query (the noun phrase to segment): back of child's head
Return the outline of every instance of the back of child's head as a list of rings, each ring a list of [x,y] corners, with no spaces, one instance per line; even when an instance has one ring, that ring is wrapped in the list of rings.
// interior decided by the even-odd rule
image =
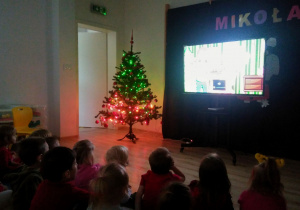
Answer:
[[[103,205],[107,206],[120,204],[121,201],[127,192],[129,182],[129,178],[127,173],[124,167],[117,163],[113,162],[109,163],[100,169],[98,177],[94,179],[91,183],[91,188],[93,192],[93,196],[92,200],[94,209]]]
[[[46,137],[45,139],[49,147],[49,150],[54,148],[55,147],[61,146],[60,145],[59,138],[56,136],[49,136],[51,137]]]
[[[25,165],[30,166],[31,166],[41,161],[41,157],[48,151],[49,147],[44,138],[38,137],[31,137],[27,138],[18,143],[19,145],[19,151],[18,153],[19,157]],[[38,157],[40,156],[40,158],[38,161]]]
[[[123,166],[127,166],[129,162],[128,161],[128,148],[124,146],[120,145],[118,145],[111,147],[106,153],[106,161],[107,163],[116,162],[122,165]]]
[[[16,131],[14,127],[11,125],[4,125],[0,126],[0,147],[9,145],[10,143],[14,143],[16,142],[11,142],[11,138],[15,135],[16,135]]]
[[[252,174],[250,178],[250,189],[259,192],[263,194],[271,194],[282,195],[283,188],[283,184],[281,183],[280,172],[278,168],[277,164],[274,158],[269,157],[268,159],[261,163],[253,167]]]
[[[168,209],[177,210],[187,210],[191,209],[192,202],[191,193],[189,187],[184,184],[180,182],[170,182],[168,185],[163,188],[159,197],[158,204],[158,210],[164,210]]]
[[[67,147],[63,147],[59,146],[61,147],[56,147],[48,151],[44,156],[42,160],[41,167],[41,173],[44,179],[47,179],[51,181],[56,182],[64,181],[64,176],[65,172],[69,170],[71,171],[73,166],[76,161],[75,156],[75,152]],[[70,177],[73,178],[75,177]]]
[[[149,159],[149,163],[152,171],[157,174],[164,174],[168,173],[170,169],[173,164],[173,159],[168,149],[164,147],[159,147],[150,154]]]
[[[229,192],[231,185],[230,181],[228,177],[226,166],[224,162],[218,154],[214,153],[210,153],[202,158],[199,169],[199,186],[201,189],[203,191],[211,193],[220,193],[220,194],[224,193]]]
[[[52,136],[52,134],[49,130],[42,128],[39,129],[35,131],[30,134],[30,137],[40,137],[44,138]]]
[[[94,162],[94,159],[93,154],[94,146],[92,142],[88,140],[81,140],[77,142],[76,142],[73,148],[76,154],[76,160],[78,164],[91,164],[91,166]]]

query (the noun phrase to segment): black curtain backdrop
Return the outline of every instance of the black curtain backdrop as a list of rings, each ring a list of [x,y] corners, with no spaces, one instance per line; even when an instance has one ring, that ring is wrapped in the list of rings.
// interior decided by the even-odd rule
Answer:
[[[201,134],[209,132],[211,136],[215,130],[211,131],[212,119],[206,118],[199,121],[199,113],[207,108],[216,106],[225,107],[229,114],[230,126],[230,144],[233,149],[248,152],[259,152],[269,155],[284,157],[295,159],[300,159],[300,154],[298,144],[300,140],[300,70],[299,66],[300,58],[300,0],[236,0],[232,1],[213,1],[211,5],[207,3],[198,4],[169,10],[167,16],[166,77],[163,116],[163,137],[178,140],[182,138],[191,138],[197,141],[203,141],[207,145],[215,144]],[[272,49],[272,53],[278,56],[280,64],[280,72],[278,76],[274,76],[267,82],[269,86],[269,106],[262,108],[261,104],[256,101],[247,103],[235,96],[223,96],[192,94],[184,94],[183,49],[184,45],[212,43],[241,40],[262,37],[267,39],[272,37],[277,39],[277,46]],[[228,28],[216,30],[216,17],[228,16]],[[261,10],[267,11],[267,20],[261,24],[255,24],[254,15]],[[238,27],[239,14],[244,15],[250,13],[248,19],[252,26]],[[281,22],[273,23],[272,17],[274,8],[279,9],[278,18],[282,18]],[[220,142],[222,139],[226,122],[221,119],[219,124]],[[233,14],[236,18],[236,28],[231,28],[230,21]],[[288,21],[287,19],[294,5],[294,17]]]

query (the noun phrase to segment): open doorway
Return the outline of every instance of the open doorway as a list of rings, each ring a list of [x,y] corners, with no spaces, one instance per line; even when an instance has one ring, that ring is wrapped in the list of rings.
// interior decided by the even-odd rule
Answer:
[[[79,81],[79,127],[100,127],[95,122],[95,117],[101,109],[103,98],[108,95],[108,91],[112,85],[112,77],[115,73],[116,61],[116,34],[115,32],[83,24],[78,24],[78,75]]]

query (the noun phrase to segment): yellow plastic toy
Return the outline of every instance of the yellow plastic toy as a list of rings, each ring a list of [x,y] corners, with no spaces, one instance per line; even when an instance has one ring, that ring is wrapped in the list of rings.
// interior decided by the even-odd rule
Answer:
[[[29,135],[34,131],[38,129],[31,128],[29,127],[29,123],[30,123],[33,117],[33,112],[31,108],[23,106],[24,107],[19,106],[21,107],[14,107],[12,110],[13,116],[13,120],[14,126],[17,132],[17,135],[20,136],[24,135],[27,136]]]
[[[255,157],[259,163],[261,163],[267,160],[268,158],[268,157],[259,153],[257,153],[256,152]],[[284,159],[281,159],[279,158],[274,160],[276,161],[278,167],[280,168],[284,166],[285,164],[285,163]]]

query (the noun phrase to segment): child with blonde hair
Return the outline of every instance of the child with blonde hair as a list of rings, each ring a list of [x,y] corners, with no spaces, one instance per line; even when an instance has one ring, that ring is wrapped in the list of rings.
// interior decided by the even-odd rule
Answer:
[[[280,172],[278,168],[277,164],[274,158],[268,158],[260,164],[254,166],[252,172],[251,176],[249,180],[250,185],[249,189],[242,192],[238,200],[241,210],[263,209],[266,210],[286,210],[287,208],[285,199],[282,193],[283,189],[283,185],[280,179]]]
[[[147,210],[151,210],[156,208],[158,200],[158,197],[163,187],[167,184],[172,181],[177,181],[184,182],[185,178],[184,174],[174,165],[173,159],[168,149],[164,147],[159,147],[150,154],[149,158],[149,162],[151,169],[147,173],[142,175],[141,178],[140,185],[136,194],[135,201],[135,209],[140,210],[140,209]]]
[[[116,162],[120,164],[125,167],[129,164],[128,157],[128,148],[124,146],[120,145],[118,145],[111,147],[106,153],[106,161],[107,163]]]
[[[105,158],[107,163],[111,163],[115,162],[123,166],[124,167],[128,166],[129,162],[128,157],[128,148],[124,146],[120,145],[114,145],[116,146],[112,146],[109,150],[107,150]],[[133,198],[129,197],[132,195],[131,187],[132,186],[128,185],[127,193],[126,194],[122,200],[121,203],[122,206],[131,207],[135,206],[134,205]]]
[[[73,148],[76,154],[76,160],[78,164],[78,170],[74,181],[76,186],[83,189],[89,190],[89,185],[90,181],[96,177],[99,170],[102,166],[101,165],[97,163],[95,165],[94,154],[94,146],[92,142],[86,139],[85,140],[81,140],[76,143]]]
[[[92,192],[91,202],[87,210],[118,210],[123,209],[119,206],[121,201],[127,192],[127,188],[129,181],[128,175],[124,167],[117,163],[113,162],[109,163],[100,169],[98,177],[91,182]]]

